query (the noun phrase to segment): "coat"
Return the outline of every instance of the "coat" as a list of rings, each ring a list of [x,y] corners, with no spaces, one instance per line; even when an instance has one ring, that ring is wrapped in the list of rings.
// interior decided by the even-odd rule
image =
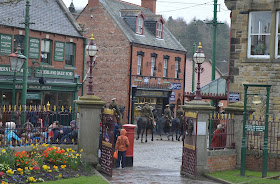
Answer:
[[[224,134],[223,136],[224,132],[223,129],[218,129],[214,131],[213,134],[213,138],[211,140],[211,147],[215,148],[219,148],[220,146],[220,148],[225,146],[224,143],[226,141],[222,140],[224,139]]]
[[[126,151],[126,150],[129,145],[129,141],[127,135],[126,137],[126,133],[127,133],[125,129],[122,129],[120,133],[120,135],[117,140],[115,147],[116,150],[121,151]]]

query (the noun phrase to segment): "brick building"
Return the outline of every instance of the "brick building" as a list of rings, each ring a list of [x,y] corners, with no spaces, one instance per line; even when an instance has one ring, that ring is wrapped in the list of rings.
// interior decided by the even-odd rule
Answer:
[[[84,49],[85,41],[83,37],[80,33],[81,29],[67,8],[61,0],[50,0],[46,1],[30,0],[29,14],[30,16],[30,25],[28,49],[28,69],[27,92],[27,105],[45,105],[49,101],[51,105],[66,106],[73,106],[73,100],[77,99],[77,96],[82,94],[82,84],[84,60]],[[0,9],[1,14],[0,19],[0,51],[0,57],[1,61],[0,66],[0,105],[11,105],[12,101],[13,77],[14,73],[10,71],[10,64],[8,55],[15,52],[19,44],[24,54],[24,49],[25,26],[22,22],[25,22],[25,17],[26,1],[20,1],[20,2],[8,4],[1,4]],[[17,74],[16,85],[16,105],[21,105],[21,94],[23,75],[23,69]],[[38,82],[42,76],[45,80],[45,84]]]
[[[186,52],[184,48],[175,38],[164,25],[165,22],[161,16],[155,14],[156,10],[156,0],[142,0],[142,6],[136,5],[122,1],[116,0],[89,0],[87,5],[76,19],[85,31],[84,37],[88,39],[92,33],[99,48],[97,62],[94,71],[94,93],[104,101],[111,101],[111,97],[116,97],[119,106],[125,107],[123,121],[124,123],[131,122],[132,97],[135,97],[135,115],[139,117],[139,111],[145,102],[149,102],[153,108],[157,109],[159,114],[161,113],[166,104],[172,104],[176,113],[176,106],[183,103],[184,83]]]
[[[280,64],[280,49],[279,45],[280,25],[280,3],[275,1],[265,0],[247,1],[249,0],[239,0],[233,1],[229,0],[225,0],[225,3],[228,9],[231,10],[231,38],[230,61],[230,72],[229,74],[230,78],[229,91],[234,92],[239,92],[243,93],[241,97],[243,101],[244,88],[242,84],[271,84],[272,88],[270,92],[270,112],[276,113],[276,114],[280,112],[280,76],[279,72]],[[259,89],[250,88],[254,94],[259,92],[266,93],[265,88]]]

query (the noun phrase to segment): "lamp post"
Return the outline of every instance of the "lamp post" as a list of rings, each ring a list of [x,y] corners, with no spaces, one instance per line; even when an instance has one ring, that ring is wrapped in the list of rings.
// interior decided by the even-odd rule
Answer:
[[[10,68],[12,72],[14,72],[13,80],[13,84],[12,101],[12,106],[14,109],[15,105],[15,90],[16,74],[18,71],[19,73],[26,59],[26,57],[25,56],[21,54],[20,48],[18,45],[16,52],[9,55],[10,63]],[[13,120],[13,109],[12,112],[11,120]]]
[[[87,62],[88,65],[90,69],[89,78],[88,90],[87,95],[94,95],[93,88],[93,79],[92,70],[96,63],[95,62],[96,58],[96,54],[98,50],[98,49],[94,41],[93,35],[92,33],[89,44],[86,47],[87,54],[90,56],[90,61]]]
[[[205,69],[201,67],[201,65],[205,60],[205,55],[202,50],[201,42],[199,42],[199,45],[193,57],[193,59],[198,66],[195,68],[195,72],[198,73],[198,77],[197,86],[196,97],[195,95],[194,100],[200,100],[202,99],[200,91],[200,75],[204,70]]]

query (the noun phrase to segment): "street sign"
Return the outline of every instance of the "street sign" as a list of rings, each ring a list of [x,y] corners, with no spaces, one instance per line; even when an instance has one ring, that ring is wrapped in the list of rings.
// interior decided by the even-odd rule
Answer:
[[[231,102],[236,102],[240,101],[240,93],[238,92],[229,92],[229,97],[228,101]]]
[[[264,132],[265,130],[265,126],[259,125],[246,125],[245,127],[246,131],[260,132]]]

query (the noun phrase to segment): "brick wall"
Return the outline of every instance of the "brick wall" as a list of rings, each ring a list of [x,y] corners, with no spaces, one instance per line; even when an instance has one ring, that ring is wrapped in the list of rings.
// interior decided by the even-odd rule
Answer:
[[[235,153],[234,155],[229,154],[231,155],[214,155],[208,156],[208,164],[209,172],[212,173],[218,171],[230,170],[235,169],[236,163],[236,157]]]
[[[254,171],[262,171],[262,163],[263,159],[262,157],[258,158],[252,155],[246,155],[246,169]],[[267,169],[269,171],[280,171],[280,158],[275,157],[273,158],[268,158]]]
[[[83,47],[84,43],[83,42],[83,38],[78,38],[55,34],[40,32],[38,32],[30,30],[29,33],[29,37],[37,38],[42,39],[49,39],[53,41],[52,48],[52,54],[51,65],[45,65],[43,66],[47,68],[62,69],[72,69],[74,70],[74,74],[78,74],[80,77],[80,82],[82,82],[83,59],[83,55],[84,51]],[[65,67],[65,61],[54,61],[54,55],[55,41],[68,42],[70,42],[70,40],[74,43],[76,44],[75,62],[75,66],[73,67]],[[1,27],[1,33],[3,34],[18,35],[24,35],[25,30],[21,29],[17,29],[8,27]],[[10,65],[8,56],[1,56],[1,64]],[[32,60],[39,61],[40,63],[40,59],[29,59],[28,64],[29,67],[33,66],[32,65]],[[80,88],[78,95],[81,95],[81,90]],[[35,66],[38,67],[37,63]],[[14,45],[13,48],[15,47]]]
[[[93,71],[93,77],[94,91],[95,95],[101,98],[105,102],[111,101],[114,96],[118,99],[116,101],[119,106],[126,106],[128,103],[129,65],[130,61],[129,59],[130,55],[130,44],[124,34],[112,19],[109,14],[105,11],[101,5],[95,7],[91,7],[87,6],[80,15],[77,20],[82,26],[85,30],[84,37],[89,39],[92,33],[95,40],[94,40],[99,50],[97,54],[97,63]],[[87,89],[87,81],[85,84],[85,92]],[[87,73],[88,67],[86,64],[85,70]],[[88,61],[90,57],[86,56],[86,61]]]

